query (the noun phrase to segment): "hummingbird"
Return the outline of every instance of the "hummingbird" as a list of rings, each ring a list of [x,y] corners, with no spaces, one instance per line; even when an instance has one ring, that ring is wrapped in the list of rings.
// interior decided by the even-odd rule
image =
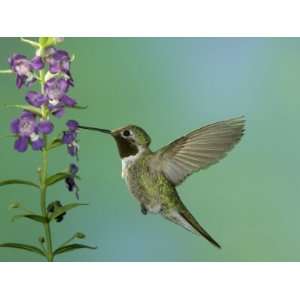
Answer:
[[[195,234],[202,236],[206,239],[213,245],[219,248],[222,248],[199,223],[183,203],[176,189],[187,177],[193,173],[207,168],[226,156],[227,152],[231,150],[239,141],[243,135],[245,122],[243,117],[238,117],[219,122],[214,123],[195,130],[179,138],[167,145],[156,151],[150,149],[151,138],[145,130],[138,126],[134,125],[129,125],[113,130],[78,125],[80,129],[92,130],[107,134],[113,137],[117,145],[122,164],[122,176],[126,183],[130,192],[139,202],[142,214],[146,215],[148,213],[159,214],[168,220],[188,230]]]

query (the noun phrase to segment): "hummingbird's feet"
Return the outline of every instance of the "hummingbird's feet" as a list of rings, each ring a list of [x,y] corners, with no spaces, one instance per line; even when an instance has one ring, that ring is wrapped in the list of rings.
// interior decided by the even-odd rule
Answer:
[[[146,207],[143,205],[141,205],[141,212],[143,215],[147,215],[148,211]]]

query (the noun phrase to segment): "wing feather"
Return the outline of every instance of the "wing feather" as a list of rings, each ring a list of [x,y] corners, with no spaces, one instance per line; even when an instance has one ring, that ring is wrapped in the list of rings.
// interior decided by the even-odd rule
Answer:
[[[225,157],[228,151],[230,151],[243,135],[245,122],[243,117],[239,117],[211,124],[196,130],[172,142],[155,153],[154,160],[154,165],[162,171],[169,180],[175,185],[180,184],[186,177],[195,172],[208,167],[216,163],[221,159]]]

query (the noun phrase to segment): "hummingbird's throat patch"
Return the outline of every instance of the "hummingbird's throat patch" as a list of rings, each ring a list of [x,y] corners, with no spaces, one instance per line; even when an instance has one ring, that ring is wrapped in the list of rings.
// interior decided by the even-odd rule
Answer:
[[[139,150],[137,146],[130,141],[126,139],[125,139],[121,136],[119,135],[114,137],[116,141],[121,159],[131,156],[134,156],[138,154]]]

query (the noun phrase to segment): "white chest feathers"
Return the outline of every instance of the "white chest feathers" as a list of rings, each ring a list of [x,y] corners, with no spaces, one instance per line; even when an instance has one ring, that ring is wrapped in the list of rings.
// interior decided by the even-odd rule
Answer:
[[[139,155],[140,154],[136,154],[136,155],[129,156],[125,158],[122,159],[122,173],[121,175],[124,180],[127,176],[128,170],[133,163],[134,165],[134,162],[138,159]]]
[[[137,154],[126,157],[121,160],[122,162],[122,178],[126,179],[128,173],[128,169],[133,165],[140,156],[144,153],[145,149],[146,148],[140,147],[138,147],[138,152]]]

